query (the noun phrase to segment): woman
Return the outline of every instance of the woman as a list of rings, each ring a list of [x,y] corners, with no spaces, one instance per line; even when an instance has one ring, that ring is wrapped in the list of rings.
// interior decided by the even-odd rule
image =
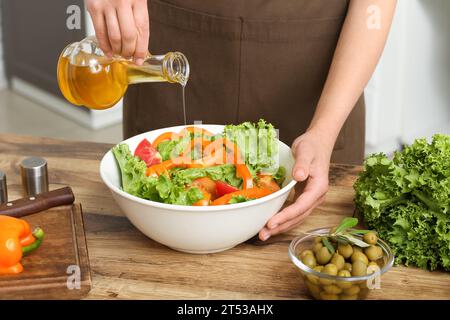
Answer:
[[[201,120],[205,123],[235,123],[262,118],[274,124],[279,130],[281,140],[291,144],[296,160],[292,176],[298,181],[306,181],[303,192],[294,203],[271,218],[259,234],[261,241],[292,228],[302,221],[324,199],[328,186],[329,162],[361,163],[364,155],[364,107],[362,93],[382,53],[395,9],[396,0],[208,0],[87,0],[87,6],[92,18],[100,46],[108,55],[117,54],[132,58],[140,65],[147,52],[162,53],[177,50],[187,55],[191,66],[191,76],[186,90],[187,121]],[[180,88],[164,84],[143,84],[130,87],[124,101],[124,133],[126,137],[156,128],[177,125],[183,122]],[[152,33],[149,47],[149,25]]]

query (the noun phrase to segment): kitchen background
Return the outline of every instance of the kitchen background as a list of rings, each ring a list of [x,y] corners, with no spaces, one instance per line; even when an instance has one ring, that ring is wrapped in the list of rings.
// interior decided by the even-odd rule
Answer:
[[[56,79],[56,64],[58,56],[65,45],[94,33],[89,16],[84,10],[83,0],[1,0],[0,79],[0,133],[4,132],[69,139],[116,143],[122,140],[121,121],[121,104],[107,111],[94,111],[69,105],[60,95]],[[450,0],[399,0],[395,19],[385,52],[377,69],[366,89],[367,118],[366,153],[383,151],[390,153],[416,138],[424,136],[428,137],[437,132],[450,134],[450,18]],[[68,30],[66,26],[67,8],[74,4],[81,8],[81,30]]]

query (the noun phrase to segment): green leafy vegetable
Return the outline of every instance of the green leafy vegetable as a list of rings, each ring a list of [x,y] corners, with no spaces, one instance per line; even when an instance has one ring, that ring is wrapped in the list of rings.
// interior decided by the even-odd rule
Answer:
[[[146,171],[146,166],[144,162],[138,158],[133,156],[129,149],[128,145],[124,144],[120,144],[112,149],[114,155],[121,171],[122,189],[129,194],[145,199],[161,202],[183,205],[191,205],[199,200],[203,199],[203,193],[197,188],[187,188],[182,184],[176,184],[165,175],[157,177],[147,177],[145,173]]]
[[[228,203],[231,204],[246,202],[254,199],[244,197],[243,195],[237,195],[235,196],[234,196],[230,199]]]
[[[136,157],[133,156],[129,149],[128,145],[124,144],[117,145],[112,150],[120,169],[122,185],[122,190],[136,196],[148,199],[153,199],[157,195],[156,184],[157,178],[151,177],[147,177],[145,174],[147,168],[145,162]]]
[[[411,146],[407,146],[402,152],[396,152],[392,160],[388,159],[384,154],[375,154],[366,159],[364,171],[360,175],[354,186],[356,192],[355,201],[357,208],[363,215],[368,226],[377,230],[381,237],[389,242],[395,253],[397,262],[432,270],[441,267],[450,271],[450,135],[435,134],[430,144],[424,139],[417,139]]]
[[[234,165],[230,164],[219,165],[210,167],[202,168],[178,169],[171,171],[172,179],[175,183],[181,185],[190,183],[194,180],[200,178],[208,176],[215,181],[220,180],[224,181],[233,186],[238,187],[242,184],[242,179],[236,177],[236,170]]]
[[[277,184],[281,187],[286,177],[286,171],[285,167],[281,166],[280,166],[277,171],[273,177]]]
[[[261,119],[257,123],[247,122],[237,125],[226,125],[224,131],[224,137],[237,144],[246,163],[250,170],[255,176],[257,172],[263,172],[267,174],[275,174],[279,167],[279,163],[278,154],[279,156],[277,133],[272,124],[268,123]]]
[[[188,145],[190,140],[190,136],[186,134],[183,138],[176,140],[170,140],[164,141],[159,144],[157,148],[161,156],[163,161],[178,157],[182,152]]]

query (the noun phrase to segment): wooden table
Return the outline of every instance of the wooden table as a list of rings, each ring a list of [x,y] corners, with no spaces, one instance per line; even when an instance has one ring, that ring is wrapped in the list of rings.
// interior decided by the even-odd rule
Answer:
[[[0,169],[7,172],[10,199],[20,198],[21,188],[18,164],[26,155],[42,156],[48,160],[51,189],[67,185],[73,188],[77,201],[83,205],[86,232],[93,283],[93,287],[87,298],[93,299],[308,299],[305,288],[294,265],[288,260],[287,249],[290,241],[301,232],[318,227],[332,225],[353,213],[353,191],[352,186],[360,167],[341,165],[332,165],[330,173],[330,188],[326,201],[301,225],[288,233],[272,238],[267,243],[248,241],[226,252],[204,255],[195,255],[179,253],[149,239],[131,225],[114,202],[107,187],[103,184],[99,175],[99,164],[101,157],[112,145],[83,142],[74,142],[51,139],[2,134],[0,138]],[[450,299],[450,273],[432,272],[399,266],[392,269],[382,279],[382,290],[375,290],[368,296],[372,299]]]

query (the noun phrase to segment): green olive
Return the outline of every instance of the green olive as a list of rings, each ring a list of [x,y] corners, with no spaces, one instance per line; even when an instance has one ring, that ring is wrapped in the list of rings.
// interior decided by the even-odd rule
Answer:
[[[352,265],[352,276],[365,276],[367,271],[367,265],[361,261],[360,260],[356,260]]]
[[[318,285],[314,284],[307,280],[305,282],[307,288],[312,295],[316,294],[317,296],[320,293],[321,289]]]
[[[322,270],[321,272],[328,275],[335,276],[336,276],[338,271],[335,265],[331,264],[327,264]],[[335,283],[335,280],[327,279],[323,278],[319,278],[319,283],[323,285],[330,285]]]
[[[344,270],[346,270],[350,272],[352,271],[352,264],[348,262],[345,262],[343,269]]]
[[[367,266],[369,261],[368,260],[367,256],[363,253],[357,251],[352,254],[351,259],[352,263],[353,263],[358,260],[362,262]]]
[[[337,286],[341,288],[342,289],[346,289],[351,287],[352,285],[352,283],[348,281],[340,280],[337,281]],[[341,270],[338,272],[338,276],[341,277],[350,277],[351,275],[351,273],[347,270]]]
[[[324,267],[325,266],[318,265],[312,269],[317,272],[322,272]]]
[[[322,243],[322,237],[315,237],[313,241],[315,245],[317,243]]]
[[[362,248],[357,246],[352,246],[353,252],[353,253],[356,252],[363,252]]]
[[[336,265],[337,269],[339,270],[343,269],[345,262],[345,260],[343,256],[338,253],[335,253],[332,258],[330,262],[331,263],[335,265]]]
[[[343,256],[346,259],[350,258],[353,252],[353,249],[351,245],[347,243],[339,243],[338,246],[338,250],[339,254]]]
[[[316,243],[313,246],[313,247],[312,251],[316,254],[318,253],[323,246],[324,245],[320,242]]]
[[[316,258],[318,263],[322,265],[324,265],[328,263],[331,259],[332,256],[328,249],[326,247],[322,247],[316,254]]]
[[[316,285],[320,284],[319,283],[319,277],[315,275],[311,274],[307,274],[306,277],[310,282]],[[317,272],[321,272],[323,268],[323,266],[316,266],[312,269]]]
[[[323,300],[338,300],[338,295],[334,294],[327,293],[324,291],[323,290],[320,294],[320,298]]]
[[[357,300],[358,296],[356,294],[354,295],[342,294],[340,297],[341,300]]]
[[[348,295],[357,295],[360,291],[361,290],[359,286],[357,285],[352,285],[351,287],[343,290],[343,294]]]
[[[326,265],[325,266],[322,272],[329,275],[334,276],[336,276],[338,274],[338,270],[335,264],[330,263]]]
[[[316,266],[316,260],[314,256],[315,255],[308,255],[310,254],[303,256],[302,262],[307,266],[312,269],[313,268]]]
[[[381,248],[382,247],[372,245],[369,247],[364,249],[364,252],[370,261],[375,261],[383,257],[383,252]]]
[[[367,243],[367,244],[374,245],[377,243],[378,239],[378,238],[375,232],[371,231],[363,235],[363,241]]]
[[[379,267],[378,263],[374,261],[370,261],[372,262],[369,262],[368,266],[370,266]]]
[[[372,274],[380,270],[380,269],[377,263],[372,261],[373,262],[370,262],[367,268],[367,274]]]
[[[350,277],[351,275],[351,273],[347,270],[340,270],[337,275],[337,276],[342,277]]]
[[[312,250],[306,249],[308,250],[303,250],[300,254],[299,256],[300,260],[304,260],[302,259],[307,255],[313,255],[314,257],[314,254]]]
[[[342,291],[343,290],[339,287],[333,284],[329,285],[327,285],[323,286],[323,288],[326,293],[333,294],[340,294]]]

